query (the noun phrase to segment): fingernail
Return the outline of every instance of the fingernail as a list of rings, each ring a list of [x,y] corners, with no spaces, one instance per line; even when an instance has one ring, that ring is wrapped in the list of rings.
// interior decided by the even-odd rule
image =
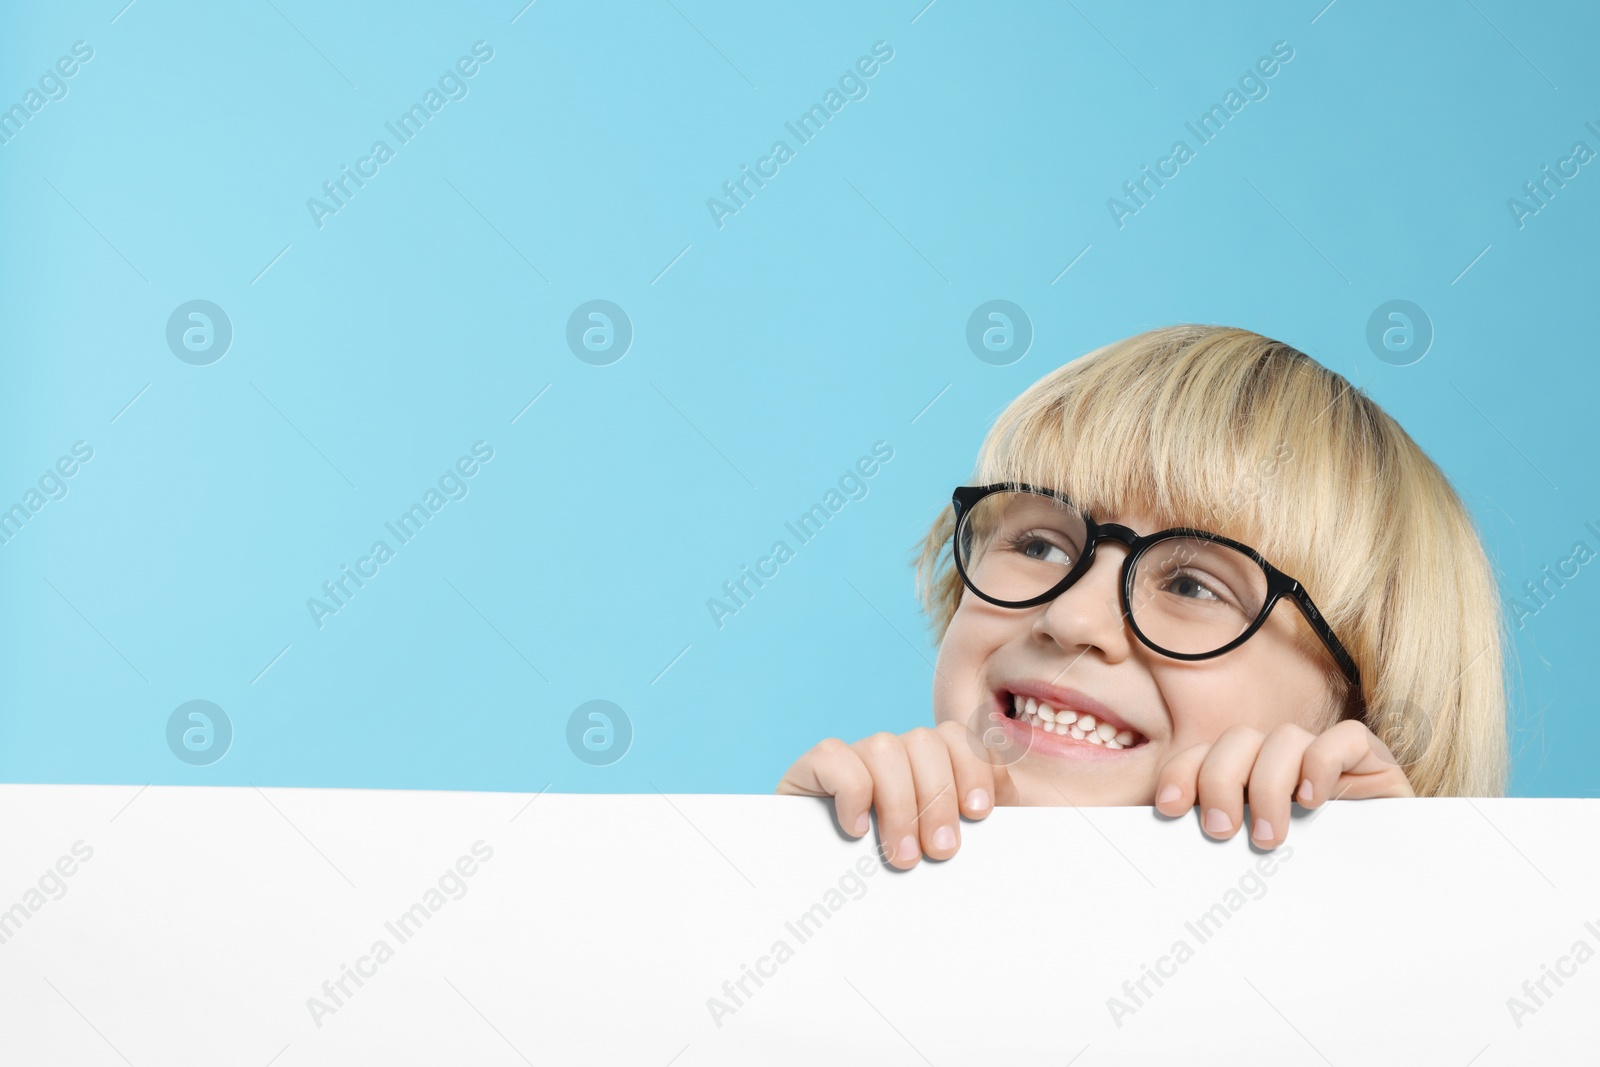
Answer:
[[[1157,804],[1165,804],[1173,801],[1179,798],[1182,792],[1181,788],[1175,784],[1168,784],[1161,792],[1157,798]]]
[[[934,833],[932,837],[932,844],[934,848],[943,851],[954,849],[957,843],[955,831],[950,826],[941,826]]]
[[[981,788],[975,788],[967,795],[967,807],[969,811],[984,811],[990,807],[990,800],[988,792]]]
[[[1258,818],[1254,820],[1252,833],[1255,838],[1262,841],[1267,841],[1273,839],[1274,831],[1269,821]]]
[[[864,811],[855,822],[854,832],[857,837],[865,834],[870,828],[870,815]]]
[[[1299,797],[1303,802],[1307,802],[1311,801],[1313,794],[1313,787],[1310,779],[1306,778],[1302,782],[1299,788]]]
[[[1205,829],[1212,833],[1224,833],[1230,830],[1232,826],[1230,817],[1222,809],[1212,808],[1207,811],[1204,823]]]
[[[899,846],[898,857],[901,861],[909,861],[916,858],[919,854],[920,850],[917,839],[913,836],[908,835],[902,839]]]

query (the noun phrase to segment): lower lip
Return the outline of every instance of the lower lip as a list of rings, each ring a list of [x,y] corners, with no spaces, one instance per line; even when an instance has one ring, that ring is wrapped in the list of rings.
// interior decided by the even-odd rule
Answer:
[[[998,718],[1009,739],[1026,752],[1035,752],[1054,758],[1089,761],[1121,759],[1141,750],[1148,742],[1135,746],[1119,749],[1114,749],[1066,734],[1049,732],[1007,715],[1004,706],[997,700],[992,717]]]

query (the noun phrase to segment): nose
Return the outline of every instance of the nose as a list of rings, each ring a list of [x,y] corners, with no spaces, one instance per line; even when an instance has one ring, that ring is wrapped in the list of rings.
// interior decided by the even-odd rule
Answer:
[[[1128,658],[1132,650],[1133,634],[1122,609],[1120,590],[1121,565],[1129,550],[1114,537],[1098,543],[1090,568],[1069,588],[1045,605],[1033,624],[1034,637],[1052,643],[1077,657],[1097,648],[1106,663],[1116,663]]]

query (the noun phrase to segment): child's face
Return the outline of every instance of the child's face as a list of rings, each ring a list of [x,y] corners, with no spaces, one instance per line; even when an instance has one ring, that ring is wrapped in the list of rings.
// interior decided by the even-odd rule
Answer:
[[[1317,646],[1302,639],[1307,625],[1292,602],[1281,599],[1260,629],[1242,645],[1210,660],[1184,661],[1163,656],[1139,641],[1123,617],[1119,593],[1121,564],[1128,552],[1120,543],[1102,541],[1090,570],[1053,602],[1018,610],[988,604],[966,589],[939,648],[933,694],[936,721],[961,721],[980,733],[999,725],[1009,736],[1009,770],[1025,805],[1153,805],[1158,773],[1170,757],[1194,745],[1213,743],[1229,726],[1246,725],[1266,733],[1281,723],[1293,723],[1315,733],[1333,696]],[[1140,736],[1132,747],[1113,749],[1043,730],[1040,719],[991,721],[991,714],[1013,707],[1015,690],[1038,690],[1045,686],[1057,691],[1052,707],[1085,697],[1104,706]],[[1095,516],[1146,533],[1159,528],[1145,512]]]

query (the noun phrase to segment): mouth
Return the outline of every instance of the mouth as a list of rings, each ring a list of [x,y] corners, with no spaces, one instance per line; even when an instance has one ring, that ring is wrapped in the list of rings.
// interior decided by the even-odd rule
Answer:
[[[1107,758],[1148,745],[1148,739],[1106,707],[1081,694],[1050,687],[1048,692],[1040,692],[1040,686],[1019,684],[1016,688],[1003,688],[995,692],[996,710],[1003,713],[1006,729],[1030,749],[1072,758],[1100,757]]]

